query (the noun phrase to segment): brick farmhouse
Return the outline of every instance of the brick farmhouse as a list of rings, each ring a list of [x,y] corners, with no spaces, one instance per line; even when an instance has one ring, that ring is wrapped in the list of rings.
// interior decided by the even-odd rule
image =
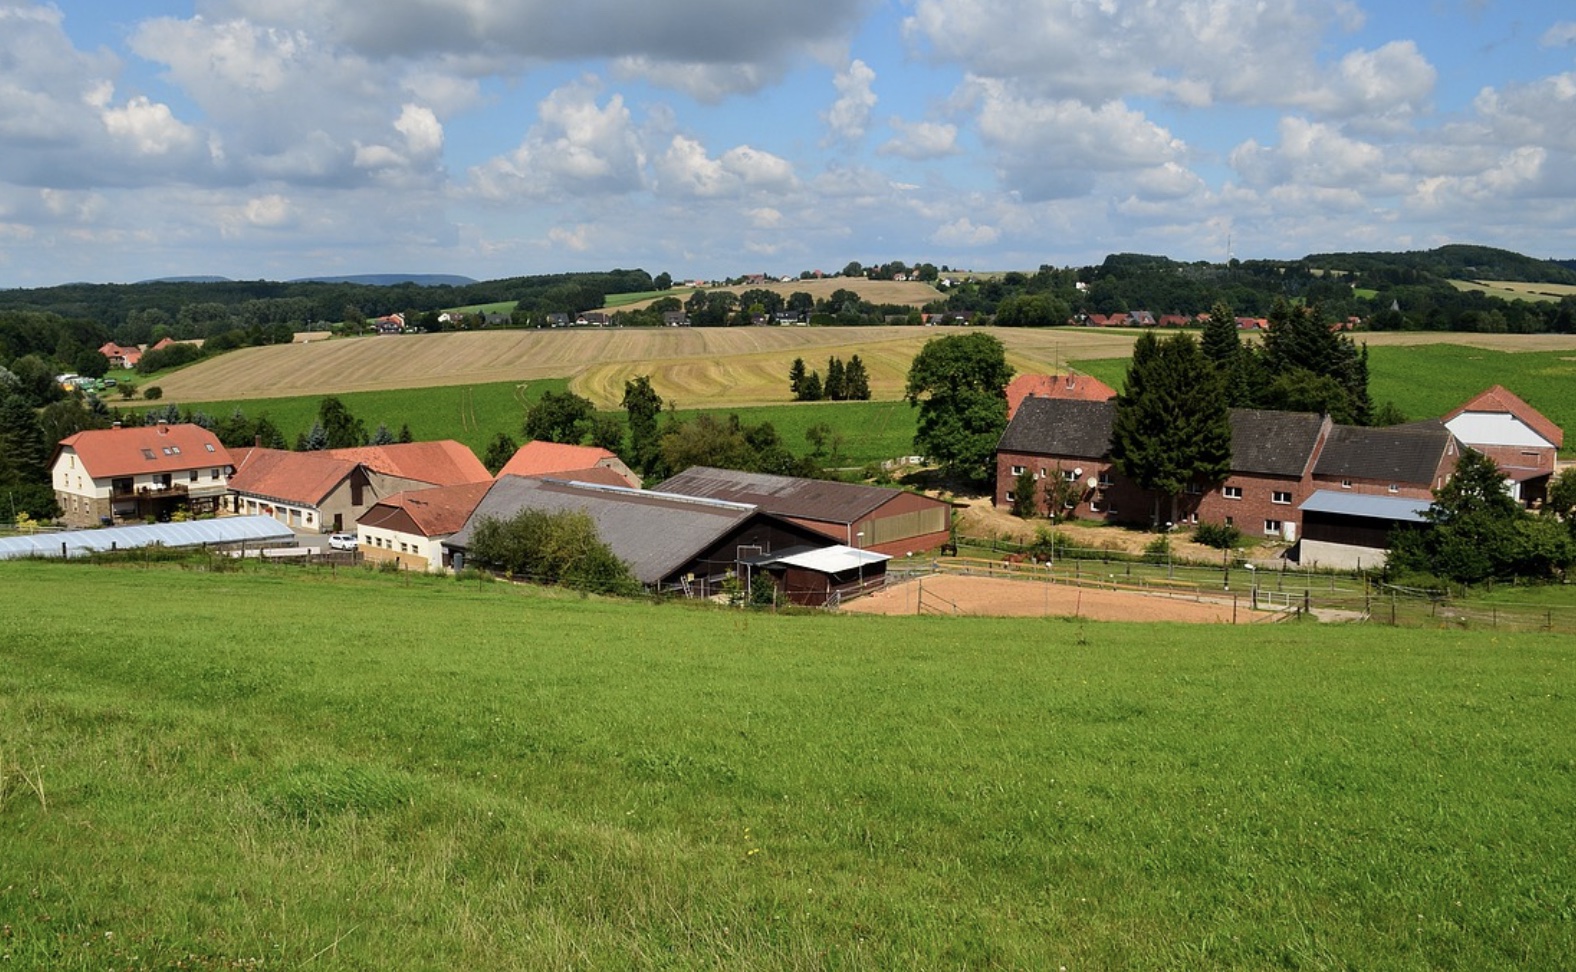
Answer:
[[[1365,428],[1336,425],[1325,415],[1235,408],[1230,415],[1232,438],[1231,472],[1223,481],[1190,483],[1176,501],[1178,523],[1210,522],[1232,525],[1246,533],[1294,543],[1304,534],[1306,504],[1319,494],[1320,515],[1314,519],[1321,529],[1352,527],[1352,518],[1369,522],[1365,540],[1381,539],[1397,522],[1413,522],[1452,473],[1463,446],[1440,421],[1386,428]],[[1031,469],[1038,483],[1055,476],[1067,483],[1060,515],[1125,523],[1165,522],[1172,512],[1167,499],[1142,489],[1118,471],[1109,456],[1116,403],[1029,397],[1021,405],[998,445],[995,501],[1000,506],[1014,503],[1018,475]],[[1341,496],[1408,501],[1404,507],[1385,503],[1342,501]],[[1038,511],[1048,515],[1043,485],[1035,498]]]

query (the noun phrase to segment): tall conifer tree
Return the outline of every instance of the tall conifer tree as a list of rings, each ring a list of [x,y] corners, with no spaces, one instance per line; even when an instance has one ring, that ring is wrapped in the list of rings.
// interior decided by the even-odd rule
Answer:
[[[1160,498],[1169,498],[1170,520],[1177,519],[1177,496],[1192,482],[1215,483],[1230,472],[1231,444],[1229,412],[1221,380],[1190,334],[1178,333],[1162,342],[1146,331],[1135,345],[1123,393],[1118,396],[1110,452],[1119,469],[1142,488],[1156,493],[1152,520],[1160,522]]]

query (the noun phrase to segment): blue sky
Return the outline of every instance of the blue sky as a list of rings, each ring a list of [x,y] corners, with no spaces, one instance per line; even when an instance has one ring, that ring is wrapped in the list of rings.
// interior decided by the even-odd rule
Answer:
[[[1555,2],[1315,0],[641,0],[383,0],[375,4],[345,0],[0,0],[0,287],[209,274],[245,279],[374,272],[447,272],[482,278],[622,266],[697,278],[824,269],[896,259],[984,269],[1091,264],[1118,250],[1210,259],[1292,257],[1325,250],[1426,248],[1449,242],[1485,243],[1545,257],[1576,257],[1576,9]]]

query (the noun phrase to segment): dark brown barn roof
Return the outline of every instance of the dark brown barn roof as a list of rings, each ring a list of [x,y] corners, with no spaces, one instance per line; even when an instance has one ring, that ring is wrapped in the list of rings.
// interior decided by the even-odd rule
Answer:
[[[1314,470],[1316,476],[1383,480],[1431,487],[1440,464],[1453,446],[1454,437],[1436,421],[1425,424],[1382,428],[1334,426]]]
[[[1252,409],[1232,409],[1230,415],[1232,438],[1232,473],[1301,477],[1312,458],[1325,422],[1319,414]]]
[[[707,467],[692,467],[656,487],[660,491],[754,505],[776,515],[843,524],[853,524],[901,494],[899,490],[863,485]]]
[[[1003,435],[997,448],[1004,452],[1100,459],[1109,453],[1116,404],[1111,401],[1087,401],[1030,397],[1023,401]]]

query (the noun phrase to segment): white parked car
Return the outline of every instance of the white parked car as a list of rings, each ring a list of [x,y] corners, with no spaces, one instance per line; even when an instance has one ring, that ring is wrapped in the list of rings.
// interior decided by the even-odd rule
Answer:
[[[358,549],[358,539],[356,534],[350,533],[335,533],[330,536],[328,541],[330,549],[337,550],[348,550],[352,551]]]

